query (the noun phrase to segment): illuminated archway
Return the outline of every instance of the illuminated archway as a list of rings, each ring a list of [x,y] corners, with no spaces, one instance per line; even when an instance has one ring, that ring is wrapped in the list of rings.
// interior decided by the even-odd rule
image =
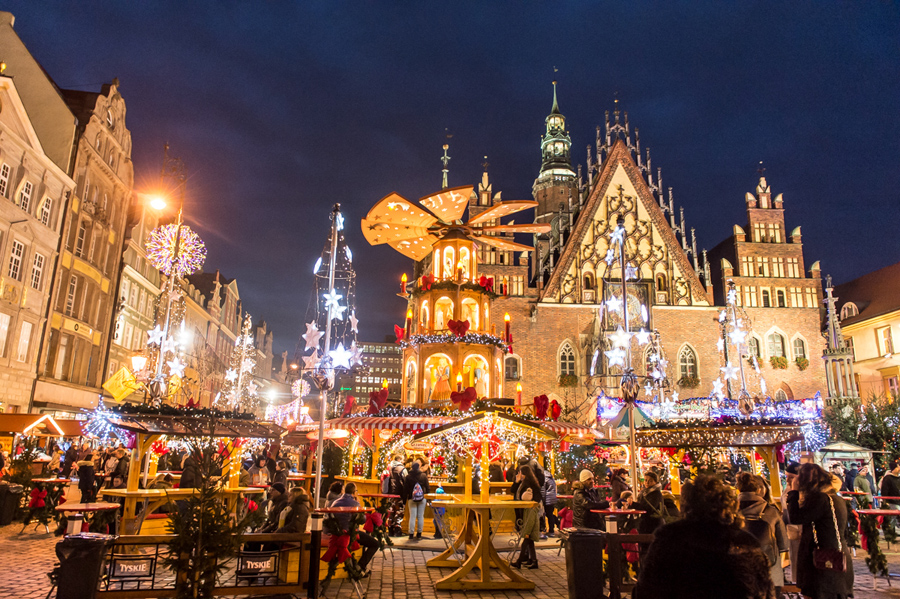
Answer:
[[[444,251],[443,266],[443,273],[442,278],[447,279],[453,279],[454,277],[456,263],[455,262],[455,253],[453,247],[446,247]]]
[[[415,358],[410,358],[407,362],[404,372],[405,376],[406,402],[410,404],[416,403],[417,393],[416,376],[417,370],[417,366]]]
[[[427,401],[442,401],[450,399],[451,390],[450,379],[453,367],[453,362],[451,358],[444,354],[434,354],[425,361],[423,372],[423,399]]]
[[[419,315],[421,324],[423,328],[426,332],[431,329],[431,324],[429,316],[430,314],[428,304],[428,300],[424,300],[421,305]]]
[[[449,298],[445,296],[437,300],[434,307],[435,312],[434,317],[434,330],[439,331],[447,329],[449,320],[454,319],[454,302]]]
[[[463,366],[463,381],[465,387],[474,387],[479,398],[490,396],[490,375],[489,364],[485,358],[476,354],[471,354],[464,359]]]
[[[470,253],[468,247],[461,247],[459,250],[459,265],[461,269],[462,273],[462,278],[467,281],[470,277]]]
[[[480,330],[479,321],[479,307],[477,301],[471,298],[462,299],[461,306],[461,321],[469,320],[471,330]]]

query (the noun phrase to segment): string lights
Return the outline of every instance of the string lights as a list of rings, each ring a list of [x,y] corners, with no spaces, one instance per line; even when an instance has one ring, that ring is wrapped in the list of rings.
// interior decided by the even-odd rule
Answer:
[[[146,244],[147,256],[153,266],[167,276],[172,276],[173,271],[179,278],[198,271],[202,266],[206,257],[206,247],[198,235],[186,225],[169,224],[160,226],[152,231]],[[176,237],[178,246],[176,257]]]
[[[435,334],[425,335],[421,334],[411,335],[408,340],[404,340],[400,342],[401,348],[413,347],[417,347],[422,344],[448,344],[465,343],[487,345],[492,345],[498,347],[506,354],[509,348],[508,344],[499,337],[485,333],[467,333],[461,337],[451,333],[444,334]]]

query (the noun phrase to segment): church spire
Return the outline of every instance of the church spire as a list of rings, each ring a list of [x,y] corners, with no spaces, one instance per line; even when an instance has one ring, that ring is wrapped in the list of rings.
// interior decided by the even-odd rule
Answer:
[[[560,114],[557,98],[557,81],[553,81],[553,100],[551,112],[551,115],[556,115]]]
[[[539,180],[548,177],[561,176],[574,178],[575,174],[571,164],[570,152],[571,148],[571,140],[567,130],[565,117],[560,113],[557,98],[557,82],[553,80],[553,102],[551,112],[545,119],[546,130],[541,142],[542,158],[542,163]]]

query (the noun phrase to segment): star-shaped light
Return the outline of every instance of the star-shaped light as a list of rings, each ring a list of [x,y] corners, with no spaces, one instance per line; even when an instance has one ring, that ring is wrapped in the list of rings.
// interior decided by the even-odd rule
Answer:
[[[677,402],[679,397],[678,392],[674,390],[671,396],[673,402]]]
[[[634,335],[640,345],[644,345],[648,343],[650,338],[650,333],[644,329],[642,329]]]
[[[351,332],[358,334],[358,320],[355,314],[355,310],[350,313],[349,319],[351,324]]]
[[[605,259],[604,259],[608,266],[611,266],[614,261],[615,257],[613,249],[608,249]]]
[[[352,353],[343,347],[343,343],[339,343],[338,347],[329,353],[333,361],[334,368],[341,367],[349,369],[350,367],[350,360],[352,356]]]
[[[748,332],[738,328],[736,328],[728,333],[731,342],[735,345],[739,345],[744,342]]]
[[[314,370],[317,366],[319,361],[318,352],[314,350],[314,353],[309,356],[303,357],[304,365],[304,369],[309,370]]]
[[[720,323],[725,321],[727,314],[726,310],[722,310],[719,315],[719,317],[718,319]]]
[[[733,288],[728,291],[727,298],[727,302],[730,304],[735,304],[737,299],[737,291]]]
[[[176,287],[175,289],[168,294],[168,300],[171,302],[177,301],[180,299],[181,295],[180,289]]]
[[[717,397],[721,397],[722,395],[723,384],[721,379],[716,379],[713,383],[713,391],[712,395]]]
[[[739,368],[732,365],[730,361],[725,366],[720,368],[723,376],[726,380],[730,379],[737,380],[739,372]]]
[[[717,345],[717,350],[721,352],[722,351],[724,350],[724,339],[720,338],[718,338],[716,343]]]
[[[654,369],[651,373],[651,377],[657,380],[660,380],[664,378],[664,372],[663,372],[658,369]]]
[[[362,364],[362,357],[363,353],[354,339],[351,345],[350,352],[351,350],[351,364]]]
[[[614,347],[620,347],[624,348],[629,346],[631,337],[631,333],[626,332],[620,325],[617,330],[613,333],[608,336],[610,340],[613,344]]]
[[[177,343],[175,339],[171,336],[162,341],[161,347],[161,351],[163,354],[168,353],[175,353],[177,348]]]
[[[626,269],[626,280],[637,280],[637,268],[631,265],[627,265],[625,271]]]
[[[250,396],[256,396],[258,391],[258,386],[255,381],[251,380],[249,384],[248,385],[247,390]]]
[[[317,348],[320,340],[324,333],[318,330],[316,322],[306,323],[307,332],[302,335],[302,338],[306,341],[306,345],[304,349]]]
[[[149,338],[148,343],[150,345],[161,345],[164,335],[163,331],[158,324],[155,328],[147,332]]]
[[[343,313],[347,308],[346,306],[342,306],[338,304],[338,305],[334,306],[329,309],[329,314],[332,319],[343,320],[344,317]]]
[[[664,358],[660,357],[658,361],[658,367],[661,371],[665,371],[667,367],[669,362]]]
[[[626,353],[621,349],[616,349],[605,351],[604,353],[608,360],[610,366],[624,366],[624,361]]]
[[[342,295],[337,293],[335,289],[333,289],[327,293],[324,293],[323,296],[325,300],[325,305],[326,309],[339,306],[340,299],[342,299]]]
[[[652,397],[653,390],[653,386],[648,382],[644,385],[644,389],[646,396],[651,397]]]
[[[244,372],[248,372],[252,371],[255,366],[255,361],[251,358],[245,358],[241,364],[241,370]]]
[[[180,361],[180,360],[177,356],[172,360],[167,362],[171,376],[176,376],[183,377],[186,364]]]
[[[225,377],[226,381],[232,383],[236,381],[238,374],[236,370],[232,369],[228,369],[225,373]]]
[[[613,231],[610,237],[613,243],[618,243],[624,241],[625,231],[624,227],[616,227]]]
[[[605,302],[609,310],[615,312],[620,312],[623,307],[623,301],[619,298],[614,297],[609,299]]]

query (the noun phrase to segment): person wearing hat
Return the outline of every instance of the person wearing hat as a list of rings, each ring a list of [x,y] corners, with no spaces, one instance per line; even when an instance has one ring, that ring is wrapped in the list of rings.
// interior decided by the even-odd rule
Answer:
[[[605,530],[602,520],[599,515],[590,511],[609,508],[609,502],[601,499],[598,491],[594,486],[594,474],[589,470],[585,469],[580,472],[579,481],[573,484],[573,527],[588,528]]]
[[[277,482],[269,486],[269,509],[265,522],[258,532],[273,532],[278,529],[281,512],[289,505],[289,499],[286,493],[286,489],[283,483]]]

